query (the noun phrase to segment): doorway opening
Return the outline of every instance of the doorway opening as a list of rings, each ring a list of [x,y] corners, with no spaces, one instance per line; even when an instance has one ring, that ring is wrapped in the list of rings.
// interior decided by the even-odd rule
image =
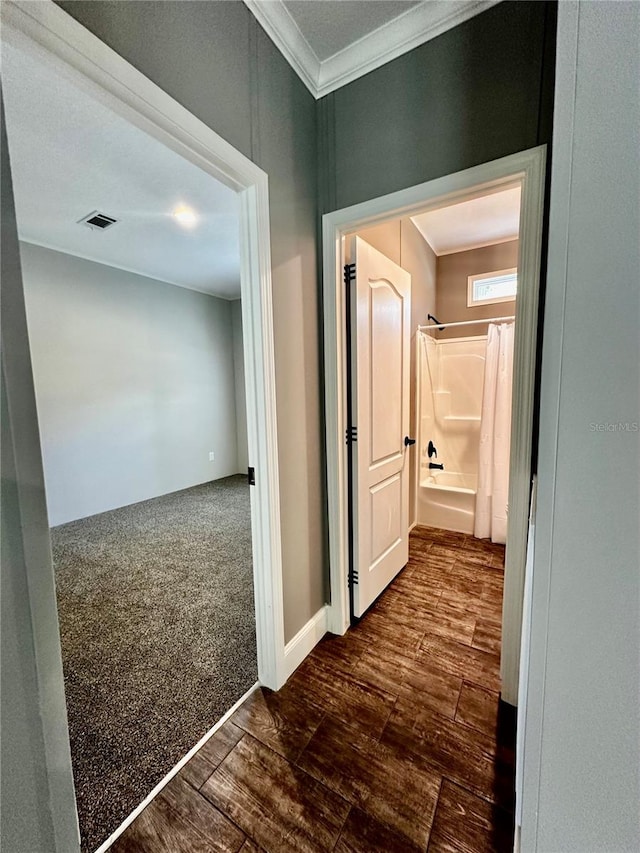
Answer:
[[[418,449],[414,461],[415,514],[412,523],[466,534],[496,544],[506,545],[514,339],[514,329],[517,313],[517,277],[521,189],[521,184],[469,201],[431,211],[412,219],[430,246],[436,245],[436,304],[434,314],[427,313],[427,323],[417,325],[415,361],[415,427]]]
[[[324,216],[323,224],[327,435],[331,581],[330,631],[341,634],[348,629],[350,590],[355,566],[357,584],[364,567],[368,574],[379,564],[375,543],[386,557],[392,539],[403,539],[406,544],[398,550],[397,572],[403,567],[403,549],[408,552],[408,529],[414,522],[441,527],[444,521],[436,507],[449,506],[458,520],[445,522],[455,530],[461,516],[469,525],[469,503],[476,504],[477,481],[468,483],[465,452],[478,445],[478,400],[465,399],[467,373],[462,378],[462,391],[453,403],[452,389],[442,386],[442,369],[457,362],[446,357],[462,344],[486,350],[485,341],[450,343],[457,329],[470,329],[466,337],[475,337],[471,327],[457,327],[449,324],[482,318],[487,333],[487,319],[509,317],[497,324],[505,329],[504,341],[513,333],[513,394],[509,452],[508,523],[502,620],[501,697],[514,706],[517,702],[522,604],[531,484],[531,458],[544,177],[545,150],[543,146]],[[346,302],[342,268],[350,235],[373,239],[384,249],[384,232],[391,221],[400,235],[404,222],[414,229],[447,208],[460,222],[460,205],[478,205],[483,200],[520,193],[517,209],[517,243],[511,246],[510,260],[497,259],[498,247],[514,240],[495,243],[489,267],[471,268],[464,277],[464,312],[439,316],[434,283],[424,285],[411,311],[410,329],[398,319],[405,337],[413,338],[414,368],[414,409],[410,432],[405,432],[400,404],[395,438],[401,470],[410,469],[412,485],[411,523],[403,521],[401,489],[398,485],[393,496],[398,508],[386,503],[379,514],[391,532],[391,518],[398,527],[387,542],[364,541],[357,521],[349,527],[350,499],[349,466],[354,454],[347,430],[356,427],[358,444],[364,427],[370,432],[375,410],[367,409],[368,424],[347,422],[352,408],[348,385],[349,374],[358,370],[353,346],[349,365]],[[488,297],[501,298],[499,275],[517,267],[517,321],[513,322],[514,311],[495,310],[511,303],[489,303]],[[429,393],[432,410],[438,396],[438,413],[432,412],[432,429],[448,424],[446,461],[437,445],[440,434],[427,435]],[[474,289],[484,305],[467,305],[469,288],[474,296],[473,277],[491,273],[495,275]],[[367,498],[370,531],[381,531],[373,494]],[[484,377],[483,356],[469,353],[467,361],[478,368],[476,391]],[[391,449],[385,448],[379,460],[369,453],[372,470],[391,459]],[[379,281],[392,281],[387,273],[374,271],[369,278],[380,294]],[[422,393],[417,396],[417,370],[423,363]],[[427,350],[439,348],[440,361],[426,359]],[[425,393],[424,386],[430,368],[433,375],[433,389]],[[379,370],[361,380],[360,386],[381,378]],[[370,315],[363,323],[359,316],[356,324],[375,329]],[[398,351],[396,368],[409,358]],[[391,317],[394,309],[387,305],[380,313]],[[455,482],[444,482],[448,474],[455,474]],[[354,480],[361,473],[354,463]],[[369,595],[372,601],[384,587]],[[428,467],[443,464],[448,470]],[[371,297],[362,304],[374,305]],[[387,373],[390,359],[385,356]]]
[[[77,804],[85,851],[123,829],[257,681],[277,690],[285,679],[267,176],[55,5],[3,8],[3,77],[25,292],[58,599],[50,601],[46,629],[36,631],[38,642],[62,650]],[[76,849],[72,797],[67,795],[57,831],[66,849]],[[68,742],[64,708],[49,706],[43,712],[56,743]],[[59,751],[51,757],[50,784],[71,781],[71,767],[62,767]],[[34,588],[47,587],[52,564],[28,566]],[[49,686],[62,679],[62,668],[42,674]]]

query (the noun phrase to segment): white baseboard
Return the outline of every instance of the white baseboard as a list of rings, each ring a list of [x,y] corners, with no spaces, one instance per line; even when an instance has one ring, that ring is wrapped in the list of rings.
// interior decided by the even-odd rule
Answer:
[[[163,788],[195,754],[206,742],[232,715],[249,696],[261,685],[257,681],[214,725],[200,740],[165,776],[112,834],[106,841],[102,843],[95,853],[104,853],[138,816]]]
[[[285,670],[287,678],[292,674],[327,632],[327,621],[328,605],[324,605],[300,630],[285,646]]]

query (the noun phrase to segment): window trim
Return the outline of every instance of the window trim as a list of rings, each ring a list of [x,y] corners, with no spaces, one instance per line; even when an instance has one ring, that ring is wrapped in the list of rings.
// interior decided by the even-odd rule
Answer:
[[[473,298],[473,291],[475,282],[504,275],[513,274],[517,277],[518,269],[515,267],[502,270],[498,270],[480,274],[475,274],[468,276],[467,297],[467,308],[515,301],[517,294],[501,297],[493,297],[486,299],[477,300]]]

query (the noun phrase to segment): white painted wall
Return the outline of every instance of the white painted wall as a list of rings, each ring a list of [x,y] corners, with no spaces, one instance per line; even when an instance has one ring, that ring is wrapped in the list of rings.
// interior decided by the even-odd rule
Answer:
[[[236,300],[231,303],[233,331],[233,349],[235,388],[236,414],[237,442],[237,467],[238,473],[246,474],[249,463],[248,456],[247,425],[246,397],[243,346],[243,335],[241,305],[241,300]]]
[[[28,325],[43,453],[49,519],[52,526],[233,474],[238,471],[232,304],[227,301],[22,242],[21,253]],[[209,462],[209,451],[215,452],[215,462]]]
[[[639,476],[640,366],[639,135],[640,3],[563,2],[559,4],[559,17],[549,250],[543,350],[538,484],[524,760],[522,846],[523,853],[625,853],[640,850],[640,635]]]

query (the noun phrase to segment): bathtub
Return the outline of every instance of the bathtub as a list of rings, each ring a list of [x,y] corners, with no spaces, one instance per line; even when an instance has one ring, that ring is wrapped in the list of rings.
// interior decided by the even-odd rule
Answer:
[[[472,534],[474,529],[476,490],[475,476],[467,474],[447,471],[431,470],[427,467],[422,470],[418,489],[417,512],[417,524]]]

